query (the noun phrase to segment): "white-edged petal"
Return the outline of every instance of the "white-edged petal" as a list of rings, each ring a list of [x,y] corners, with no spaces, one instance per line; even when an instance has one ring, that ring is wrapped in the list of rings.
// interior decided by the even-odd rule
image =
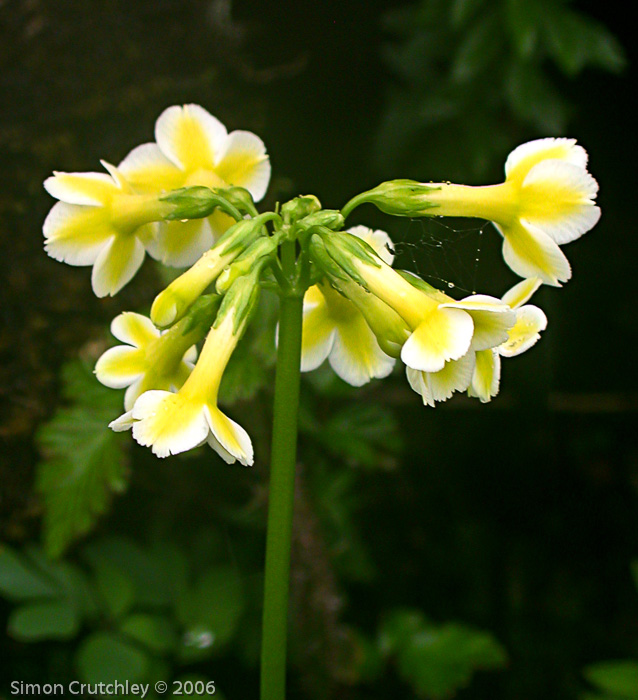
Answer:
[[[489,349],[476,353],[476,361],[471,383],[468,392],[468,396],[479,398],[482,403],[489,402],[492,398],[498,394],[500,384],[501,364],[500,356],[493,350]]]
[[[475,352],[469,352],[458,360],[447,362],[440,371],[432,373],[415,370],[411,368],[406,368],[406,374],[411,388],[422,396],[424,404],[434,407],[436,402],[444,401],[450,398],[457,391],[466,391],[471,381],[475,364]]]
[[[320,366],[329,355],[333,347],[336,330],[334,322],[330,315],[325,298],[317,286],[308,288],[304,296],[304,306],[302,332],[301,367],[302,372],[312,371]]]
[[[101,383],[111,388],[119,389],[130,386],[142,376],[146,367],[144,351],[129,346],[116,346],[106,351],[98,360],[95,367],[95,374]]]
[[[542,284],[542,280],[537,277],[531,277],[520,282],[515,285],[502,296],[502,301],[507,304],[513,309],[516,309],[524,304],[529,300]]]
[[[503,256],[506,262],[513,271],[525,278],[537,276],[541,278],[546,285],[561,287],[561,282],[567,282],[571,277],[571,268],[567,259],[557,244],[541,230],[522,220],[507,228],[502,228],[494,224],[504,237],[503,250]]]
[[[165,156],[180,168],[187,170],[195,170],[199,168],[213,169],[219,154],[224,151],[227,131],[223,124],[199,105],[187,104],[183,106],[173,106],[166,109],[156,121],[155,132],[156,141]]]
[[[571,163],[558,160],[545,160],[533,167],[525,178],[520,192],[522,217],[536,227],[540,228],[558,244],[563,244],[573,241],[591,229],[600,219],[600,210],[594,203],[598,189],[598,183],[588,172]]]
[[[127,430],[131,429],[134,423],[133,415],[131,410],[129,410],[116,419],[110,422],[107,427],[111,428],[114,432],[123,432]]]
[[[209,432],[209,427],[204,407],[201,403],[188,399],[181,395],[165,391],[154,390],[143,393],[136,401],[132,412],[135,423],[133,427],[133,437],[140,445],[152,447],[152,451],[159,457],[165,457],[192,449],[206,440]]]
[[[531,141],[517,147],[510,153],[506,161],[505,170],[507,179],[523,179],[528,171],[537,163],[547,159],[558,159],[576,165],[582,169],[586,169],[588,158],[585,149],[578,145],[575,139],[567,138],[554,138],[550,137]]]
[[[442,304],[441,307],[454,308],[459,308],[469,313],[473,319],[474,327],[471,348],[476,351],[484,350],[501,344],[508,338],[508,330],[515,324],[516,316],[509,306],[499,299],[486,295],[474,294],[459,301]]]
[[[127,343],[135,347],[144,347],[150,342],[159,337],[160,333],[149,318],[141,314],[134,312],[123,312],[113,319],[110,328],[112,335],[122,342]]]
[[[401,359],[408,367],[426,372],[436,372],[442,370],[446,361],[458,359],[467,353],[472,339],[474,325],[470,314],[460,309],[448,308],[437,308],[429,314],[417,327],[403,346],[401,353]]]
[[[145,193],[167,191],[178,188],[184,185],[185,173],[166,157],[158,145],[154,143],[146,143],[134,148],[119,164],[118,169],[132,186],[140,193]]]
[[[239,186],[248,190],[255,201],[261,200],[266,193],[271,175],[271,165],[264,143],[257,135],[248,131],[237,130],[230,133],[224,143],[224,150],[219,155],[215,163],[215,173],[230,185]]]
[[[330,365],[338,376],[352,386],[362,386],[374,378],[384,378],[390,374],[396,361],[384,353],[379,346],[376,337],[367,324],[362,315],[359,315],[347,323],[338,324],[329,358]]]
[[[241,426],[227,416],[215,406],[207,405],[204,412],[211,432],[224,451],[245,466],[253,465],[254,457],[252,443],[248,434]],[[215,449],[215,444],[208,443]],[[224,458],[224,456],[220,451],[220,455]]]
[[[45,238],[45,250],[50,256],[59,261],[76,266],[85,266],[94,264],[100,253],[108,244],[111,238],[115,235],[115,231],[110,225],[107,212],[103,207],[83,206],[58,202],[52,208],[44,222],[43,231]]]
[[[69,204],[93,206],[103,206],[109,203],[113,195],[120,191],[117,185],[108,174],[91,172],[83,173],[73,173],[55,172],[53,176],[46,179],[44,183],[45,189],[54,197]]]
[[[114,236],[110,243],[101,251],[97,258],[92,271],[92,286],[96,296],[101,297],[115,294],[131,280],[141,265],[145,255],[145,250],[143,245],[137,237],[130,235],[126,236]]]
[[[204,253],[212,247],[214,239],[208,219],[195,219],[183,222],[179,221],[174,221],[162,223],[158,226],[157,233],[152,245],[147,245],[147,249],[152,256],[166,265],[176,267],[185,267],[193,265]]]
[[[347,229],[347,232],[352,234],[363,240],[371,246],[376,252],[379,257],[387,264],[391,266],[394,260],[394,248],[393,243],[389,235],[384,230],[374,230],[362,225],[358,225]]]
[[[514,327],[510,330],[508,340],[497,348],[497,352],[501,355],[507,357],[512,357],[521,354],[530,348],[537,342],[540,337],[540,332],[544,330],[547,326],[547,318],[544,312],[539,308],[533,305],[527,305],[517,309],[517,319]]]

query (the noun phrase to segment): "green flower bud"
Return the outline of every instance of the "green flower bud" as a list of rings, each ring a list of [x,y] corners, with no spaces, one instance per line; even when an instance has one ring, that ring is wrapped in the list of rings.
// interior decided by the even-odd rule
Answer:
[[[340,211],[334,210],[322,210],[308,215],[296,223],[296,229],[303,233],[311,228],[319,226],[325,227],[332,230],[339,230],[343,228],[344,222],[344,218]]]
[[[161,197],[160,201],[173,205],[173,209],[164,216],[165,221],[202,218],[208,216],[217,208],[227,213],[237,219],[241,219],[241,214],[235,209],[231,203],[207,187],[201,186],[191,186],[174,190]]]
[[[283,204],[281,208],[281,214],[285,224],[292,224],[309,215],[321,211],[321,204],[317,197],[313,195],[306,195],[297,197]]]
[[[279,241],[277,236],[270,237],[262,237],[257,240],[228,267],[219,276],[216,283],[216,289],[219,294],[225,294],[233,283],[240,277],[249,274],[253,269],[257,261],[274,253],[277,249]]]
[[[428,194],[441,189],[441,185],[430,185],[407,179],[399,179],[382,183],[378,186],[351,199],[342,210],[345,218],[355,207],[367,202],[374,204],[377,208],[386,213],[397,216],[416,217],[436,214],[430,210],[440,205],[428,200]]]

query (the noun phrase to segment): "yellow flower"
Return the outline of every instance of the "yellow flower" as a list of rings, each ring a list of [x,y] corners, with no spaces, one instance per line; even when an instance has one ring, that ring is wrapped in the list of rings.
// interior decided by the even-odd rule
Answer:
[[[245,325],[245,320],[235,329],[235,313],[231,309],[216,327],[210,330],[196,366],[177,393],[158,390],[147,391],[137,399],[131,412],[122,416],[110,425],[115,430],[122,430],[132,426],[134,438],[143,446],[152,446],[152,450],[159,458],[189,450],[206,442],[228,463],[238,461],[244,465],[251,465],[253,461],[253,448],[249,437],[244,429],[225,415],[217,406],[217,398],[222,375]]]
[[[179,324],[166,333],[161,333],[147,317],[131,312],[125,312],[116,317],[111,324],[111,331],[114,336],[126,344],[110,348],[98,360],[95,370],[96,376],[101,383],[112,388],[127,388],[124,404],[127,411],[131,410],[136,400],[142,393],[154,389],[166,390],[179,389],[187,379],[193,367],[197,354],[194,344],[197,333],[185,333]]]
[[[56,173],[45,181],[44,186],[51,195],[60,200],[51,210],[44,223],[45,249],[51,257],[75,266],[93,266],[92,287],[98,297],[115,294],[132,278],[141,265],[145,256],[145,244],[153,239],[155,224],[149,223],[158,219],[171,207],[163,203],[154,195],[139,196],[133,193],[119,172],[109,164],[102,162],[111,174],[97,173]]]
[[[508,157],[505,166],[506,179],[504,183],[490,186],[474,187],[444,183],[430,184],[422,196],[429,206],[425,213],[447,216],[477,217],[491,220],[504,238],[503,255],[506,262],[515,272],[525,278],[538,277],[547,284],[557,286],[571,278],[571,268],[559,245],[575,240],[594,226],[600,217],[600,209],[594,204],[598,189],[597,181],[586,171],[587,152],[572,139],[562,138],[545,138],[518,146]]]
[[[362,386],[373,378],[382,378],[391,374],[395,360],[384,352],[362,313],[355,304],[330,286],[327,281],[309,288],[304,297],[304,311],[302,337],[301,371],[311,371],[320,366],[327,358],[336,374],[352,386]],[[367,242],[388,264],[392,264],[391,241],[387,233],[379,230],[375,231],[364,226],[356,226],[348,232]]]
[[[155,126],[156,143],[143,144],[132,150],[118,167],[135,190],[141,193],[156,193],[196,185],[212,188],[232,185],[246,188],[257,202],[264,196],[270,179],[270,164],[263,141],[253,133],[246,131],[234,131],[229,134],[223,124],[199,105],[170,106],[159,117]],[[150,255],[166,264],[180,267],[192,265],[235,220],[218,210],[209,217],[185,222],[174,221],[161,224],[156,237],[149,242],[147,248]]]
[[[524,352],[533,346],[540,337],[540,332],[547,327],[547,319],[543,311],[537,307],[526,303],[542,283],[540,278],[530,278],[519,283],[510,289],[503,297],[503,301],[515,310],[516,320],[513,326],[509,329],[507,341],[492,349],[486,349],[476,353],[476,364],[469,389],[469,395],[477,397],[483,402],[487,402],[498,393],[499,389],[501,368],[501,357],[513,357]]]

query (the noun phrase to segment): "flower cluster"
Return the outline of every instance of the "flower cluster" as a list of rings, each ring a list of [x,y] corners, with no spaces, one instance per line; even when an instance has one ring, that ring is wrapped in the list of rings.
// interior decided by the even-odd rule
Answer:
[[[499,392],[501,358],[516,356],[533,346],[548,323],[544,312],[527,302],[543,283],[557,287],[571,277],[571,269],[560,247],[592,228],[601,214],[594,202],[598,186],[586,169],[587,153],[571,139],[543,139],[519,146],[507,158],[505,183],[482,187],[394,180],[352,198],[341,211],[324,209],[314,196],[297,197],[271,212],[258,213],[254,203],[266,194],[271,169],[262,140],[247,131],[228,132],[218,120],[196,104],[166,108],[155,124],[155,142],[136,147],[117,167],[102,162],[108,173],[55,173],[44,185],[58,200],[44,223],[45,247],[50,256],[73,265],[93,265],[92,286],[98,297],[117,293],[133,276],[147,254],[168,265],[189,267],[154,299],[149,317],[125,312],[112,321],[112,334],[124,344],[107,350],[96,364],[96,377],[107,386],[126,389],[124,413],[110,424],[115,431],[131,429],[134,438],[162,458],[207,443],[227,462],[253,463],[253,450],[248,433],[216,406],[220,383],[228,361],[248,325],[263,286],[276,287],[281,295],[303,298],[301,371],[311,371],[327,360],[337,375],[354,387],[391,374],[398,360],[404,365],[410,386],[430,407],[460,391],[487,403]],[[503,237],[503,259],[523,279],[500,298],[478,293],[457,300],[411,273],[393,269],[394,250],[388,233],[359,226],[345,229],[345,219],[356,206],[366,202],[395,216],[469,216],[490,219]],[[281,245],[296,251],[292,274],[283,267]]]

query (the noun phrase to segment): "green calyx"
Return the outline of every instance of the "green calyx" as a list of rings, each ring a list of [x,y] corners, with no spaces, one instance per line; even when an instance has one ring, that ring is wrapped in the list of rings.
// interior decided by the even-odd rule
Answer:
[[[306,195],[304,196],[299,196],[283,204],[281,208],[281,214],[284,224],[292,225],[311,214],[320,212],[321,208],[321,204],[318,198],[313,195]]]
[[[216,282],[216,289],[219,294],[225,294],[231,286],[237,279],[250,273],[254,268],[256,263],[264,258],[272,257],[276,252],[279,244],[279,236],[275,235],[267,237],[260,237],[249,246],[241,255],[236,258],[234,262],[221,273]]]
[[[215,188],[215,193],[222,197],[233,205],[239,211],[252,217],[256,217],[259,213],[256,207],[253,199],[249,191],[241,187],[229,187],[227,188]]]
[[[302,235],[312,229],[319,227],[323,227],[335,231],[342,229],[345,222],[344,218],[340,211],[336,210],[323,210],[309,214],[297,222],[295,226],[295,230],[298,235]]]
[[[228,313],[233,312],[233,324],[234,332],[238,333],[240,329],[246,325],[252,312],[255,308],[259,297],[260,289],[260,278],[262,270],[267,258],[261,258],[249,274],[240,277],[233,282],[224,296],[212,328],[217,328]]]
[[[242,215],[232,203],[219,194],[204,186],[192,186],[174,190],[160,198],[160,201],[173,205],[174,209],[163,217],[167,221],[203,218],[210,215],[217,207],[237,220],[242,219]]]
[[[398,179],[382,183],[373,189],[358,195],[351,199],[342,210],[344,217],[348,216],[355,207],[367,202],[372,203],[380,210],[390,215],[411,217],[430,216],[435,214],[430,210],[440,205],[428,201],[428,193],[442,189],[438,185],[429,185],[406,179]]]

